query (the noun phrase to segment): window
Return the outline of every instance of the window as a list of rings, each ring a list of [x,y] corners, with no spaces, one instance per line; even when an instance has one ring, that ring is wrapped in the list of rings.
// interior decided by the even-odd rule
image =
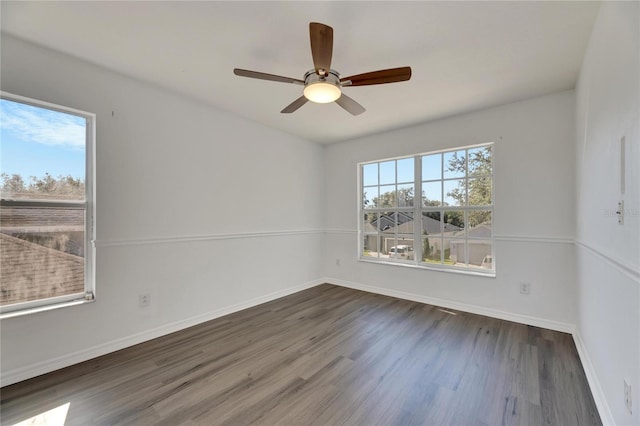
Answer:
[[[0,92],[0,237],[0,313],[4,317],[37,309],[93,299],[94,290],[93,265],[93,182],[95,115],[22,97]]]
[[[490,274],[495,274],[493,244],[493,167],[492,160],[493,144],[479,145],[400,158],[359,164],[360,187],[359,242],[360,259],[365,260],[379,261],[441,269],[471,271]]]

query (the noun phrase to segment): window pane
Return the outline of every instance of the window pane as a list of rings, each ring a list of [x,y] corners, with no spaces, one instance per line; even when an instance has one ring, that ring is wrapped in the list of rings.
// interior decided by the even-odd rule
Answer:
[[[378,162],[373,164],[369,164],[363,165],[362,170],[363,186],[367,186],[378,185]]]
[[[450,178],[463,177],[466,175],[466,163],[465,150],[461,150],[457,151],[449,152],[444,153],[444,179]]]
[[[436,182],[423,182],[422,187],[424,197],[423,202],[423,206],[427,207],[432,206],[440,206],[442,203],[442,184],[440,180]]]
[[[365,212],[364,214],[363,227],[363,232],[366,233],[377,233],[378,214],[376,213],[369,213]]]
[[[492,250],[492,245],[490,240],[468,240],[469,248],[469,266],[484,269],[493,269]]]
[[[405,246],[409,247],[409,255],[414,249],[414,241],[413,234],[397,234],[397,244],[401,246],[405,245]]]
[[[0,124],[0,166],[2,180],[0,190],[2,199],[70,200],[85,200],[85,190],[86,118],[16,102],[6,99],[0,99],[0,113],[2,117]]]
[[[396,242],[395,235],[391,234],[392,235],[383,235],[381,242],[382,244],[380,254],[380,258],[388,258],[392,257],[391,252],[392,248],[396,246]]]
[[[413,184],[404,184],[402,185],[398,185],[397,195],[398,205],[400,207],[410,207],[414,205],[414,188]]]
[[[422,181],[442,179],[442,154],[433,154],[433,155],[422,156]]]
[[[492,185],[491,178],[483,177],[485,178],[479,178],[469,179],[468,184],[468,201],[470,206],[477,206],[492,205]]]
[[[379,214],[378,224],[379,230],[387,234],[395,234],[395,228],[397,224],[397,216],[396,212],[384,212]]]
[[[378,199],[373,201],[376,207],[396,207],[396,187],[397,186],[393,185],[380,186],[380,195]]]
[[[422,241],[423,261],[429,263],[434,263],[441,264],[442,248],[442,238],[436,237],[430,237],[428,238],[423,238]]]
[[[409,237],[410,238],[405,238],[402,236],[398,236],[395,241],[394,245],[390,247],[388,254],[390,259],[405,260],[414,260],[415,258],[414,254],[413,239]]]
[[[445,236],[460,236],[464,237],[465,220],[464,215],[464,211],[460,210],[453,210],[444,212],[443,229]]]
[[[377,234],[370,234],[364,236],[363,249],[363,256],[376,258],[379,257],[378,243],[379,239]]]
[[[465,247],[465,240],[461,238],[462,239],[450,239],[446,238],[443,239],[444,249],[444,263],[450,265],[465,266],[466,262]]]
[[[456,180],[444,181],[444,204],[450,206],[466,206],[466,184],[464,179]]]
[[[380,238],[381,236],[380,245],[380,257],[389,258],[388,254],[392,246],[395,246],[395,235],[397,230],[398,222],[404,220],[404,217],[399,217],[399,213],[394,211],[390,211],[386,212],[380,213],[379,220]]]
[[[414,158],[406,158],[408,159],[397,160],[397,183],[406,182],[415,182],[414,167]]]
[[[441,225],[441,212],[437,211],[432,212],[422,212],[422,235],[442,235]]]
[[[396,234],[408,234],[413,239],[414,223],[414,217],[413,212],[397,212],[397,221]]]
[[[85,209],[61,208],[3,207],[0,211],[0,268],[2,272],[0,276],[0,305],[5,305],[84,292],[85,218]]]
[[[491,238],[491,210],[472,210],[468,212],[468,238]]]
[[[492,171],[492,167],[491,156],[492,154],[490,145],[485,147],[474,148],[468,150],[468,171],[469,175],[491,175]]]
[[[374,187],[369,187],[363,188],[363,206],[365,209],[369,208],[373,208],[377,207],[376,203],[378,202],[378,186]]]
[[[380,163],[380,185],[387,184],[391,184],[396,182],[395,167],[395,160]]]

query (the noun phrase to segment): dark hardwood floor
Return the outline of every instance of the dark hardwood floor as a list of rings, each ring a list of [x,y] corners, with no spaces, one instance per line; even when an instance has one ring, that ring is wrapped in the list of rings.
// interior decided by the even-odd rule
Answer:
[[[3,425],[10,425],[69,402],[66,425],[214,425],[262,424],[267,425],[503,425],[588,425],[601,423],[571,336],[562,333],[330,285],[323,285],[83,363],[0,389],[0,412]]]

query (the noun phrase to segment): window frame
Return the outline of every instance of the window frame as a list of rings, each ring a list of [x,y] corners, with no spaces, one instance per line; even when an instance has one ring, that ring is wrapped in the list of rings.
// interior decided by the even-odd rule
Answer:
[[[472,145],[443,149],[415,154],[361,162],[357,164],[358,205],[357,256],[359,261],[457,273],[492,277],[496,277],[495,235],[494,228],[495,198],[495,143],[491,141]],[[365,185],[364,178],[364,167],[368,165],[401,160],[405,160],[409,158],[414,158],[414,180],[412,184],[414,188],[414,200],[412,207],[385,207],[365,208],[365,188],[372,188],[376,185]],[[413,226],[414,260],[386,258],[364,255],[365,245],[365,238],[374,235],[378,237],[376,242],[377,252],[381,253],[380,240],[381,234],[379,229],[376,233],[365,231],[365,214],[379,214],[390,211],[395,213],[410,212],[413,216],[413,221],[418,224]],[[464,211],[464,235],[456,238],[464,240],[464,257],[466,261],[464,266],[443,264],[444,250],[441,255],[441,263],[431,263],[423,261],[423,239],[421,222],[423,213],[440,212],[440,240],[444,242],[444,211]],[[487,205],[469,206],[468,193],[464,206],[445,206],[444,201],[446,197],[444,186],[445,182],[464,179],[468,189],[468,181],[475,178],[491,178],[491,203]],[[422,158],[430,155],[441,154],[441,163],[440,178],[425,180],[440,183],[441,197],[442,203],[438,206],[422,206]],[[490,211],[491,219],[491,236],[487,238],[469,237],[468,215],[470,211]],[[469,175],[468,154],[470,150],[487,147],[491,150],[491,174]],[[469,266],[469,241],[489,241],[491,245],[491,269]],[[445,178],[445,154],[465,150],[465,169],[464,176]],[[380,188],[380,169],[378,165],[378,180],[377,187]],[[397,180],[398,172],[396,165],[396,192],[400,184]],[[401,243],[401,240],[396,240],[396,245]],[[397,238],[398,232],[393,234]]]
[[[94,301],[96,292],[95,267],[95,192],[95,176],[96,114],[6,92],[0,90],[0,98],[14,102],[81,117],[86,120],[85,137],[85,201],[61,200],[15,199],[0,199],[0,207],[61,207],[82,209],[85,211],[84,240],[84,292],[29,301],[0,306],[0,319],[2,319]]]

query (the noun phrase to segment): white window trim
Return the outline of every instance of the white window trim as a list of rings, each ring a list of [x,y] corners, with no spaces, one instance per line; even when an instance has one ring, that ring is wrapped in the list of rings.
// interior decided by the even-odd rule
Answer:
[[[408,155],[361,162],[357,164],[358,205],[357,258],[362,262],[406,267],[429,270],[439,271],[494,278],[496,274],[495,237],[494,225],[495,202],[495,142],[486,142],[477,144],[438,150]],[[492,269],[486,270],[464,266],[426,263],[421,261],[422,253],[422,244],[416,245],[416,241],[422,241],[421,226],[414,226],[414,260],[409,260],[378,258],[363,255],[364,247],[364,237],[371,234],[365,234],[363,225],[365,213],[379,213],[387,211],[405,211],[413,213],[415,222],[425,211],[464,210],[466,224],[468,211],[475,210],[491,210],[491,238],[476,239],[468,237],[468,230],[465,226],[465,258],[468,259],[468,240],[491,240]],[[434,207],[422,207],[422,203],[417,201],[421,199],[422,189],[422,165],[421,158],[426,155],[441,154],[463,150],[467,150],[487,146],[491,147],[491,165],[492,203],[488,206],[452,206],[446,209],[442,206]],[[386,207],[365,209],[363,203],[364,186],[363,167],[368,164],[374,164],[401,159],[414,158],[414,207]],[[469,180],[468,169],[465,173],[465,180]],[[447,179],[441,178],[440,180],[443,184]],[[444,197],[444,188],[442,188],[442,197]],[[397,184],[397,168],[396,170],[396,186]],[[444,172],[444,163],[441,168]],[[378,174],[378,186],[380,177]]]
[[[39,204],[60,204],[64,203],[70,205],[85,206],[85,252],[84,279],[85,289],[84,293],[61,296],[13,304],[0,307],[0,319],[4,319],[43,311],[86,303],[94,301],[96,292],[95,267],[95,169],[96,115],[88,112],[5,92],[0,90],[0,98],[37,107],[82,117],[86,120],[85,171],[85,202],[51,202],[23,199],[19,200],[3,200],[3,203],[18,205]]]

